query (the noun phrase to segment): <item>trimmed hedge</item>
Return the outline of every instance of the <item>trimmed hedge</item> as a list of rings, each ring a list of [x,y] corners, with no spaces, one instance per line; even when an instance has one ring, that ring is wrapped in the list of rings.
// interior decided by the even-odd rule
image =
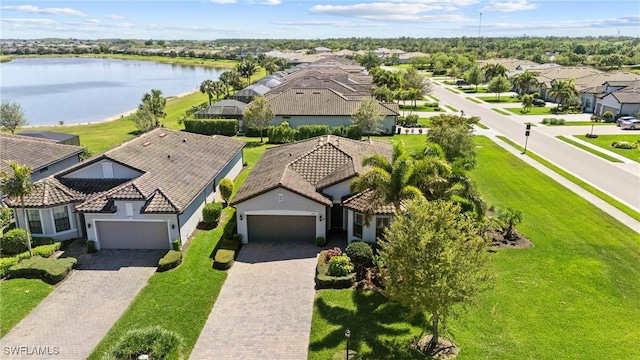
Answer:
[[[61,246],[61,242],[55,242],[55,243],[48,245],[43,245],[35,247],[32,249],[34,257],[35,256],[49,257],[52,255],[57,251],[59,250]]]
[[[217,223],[222,211],[222,203],[207,203],[204,207],[202,214],[203,218],[203,222],[209,224],[213,224]]]
[[[17,264],[22,260],[30,258],[28,250],[19,254],[13,256],[5,257],[0,258],[0,278],[4,278],[7,274],[9,268]],[[60,242],[56,242],[50,245],[43,245],[36,247],[32,249],[34,256],[49,257],[59,250],[62,244]]]
[[[39,278],[48,283],[53,285],[63,280],[68,274],[77,262],[76,258],[63,258],[61,259],[45,258],[39,256],[35,256],[24,260],[10,268],[7,273],[10,278]]]
[[[345,252],[354,264],[359,265],[367,266],[373,264],[373,251],[371,247],[367,244],[361,241],[353,242],[346,247]]]
[[[296,139],[297,131],[291,128],[286,124],[281,124],[283,125],[273,126],[269,127],[267,131],[268,138],[268,142],[272,144],[282,144],[292,142]]]
[[[332,128],[331,130],[331,134],[334,135],[348,138],[350,139],[359,140],[363,137],[358,127],[351,125],[349,126],[337,126]]]
[[[320,257],[319,255],[316,270],[316,289],[337,289],[348,288],[352,286],[356,279],[356,273],[351,273],[345,276],[337,277],[327,275],[329,270],[329,265],[326,261],[326,250],[320,253]]]
[[[220,242],[219,249],[226,250],[231,250],[237,253],[240,247],[240,243],[236,240],[230,239],[225,239]]]
[[[158,272],[166,271],[177,267],[181,263],[182,259],[182,252],[175,250],[169,250],[166,255],[161,258],[158,262]]]
[[[337,277],[347,276],[354,271],[354,265],[347,255],[341,255],[332,257],[329,261],[329,275]]]
[[[224,249],[219,249],[216,253],[213,264],[213,268],[220,270],[227,270],[233,265],[235,257],[236,252],[232,250]]]
[[[190,119],[184,120],[185,130],[188,132],[206,135],[216,135],[235,136],[238,130],[238,121],[231,119]]]
[[[302,140],[325,135],[331,134],[330,129],[329,131],[329,126],[325,125],[302,125],[295,128],[295,140]]]
[[[7,255],[14,255],[19,254],[28,250],[27,241],[27,235],[26,231],[22,229],[17,228],[9,231],[0,238],[0,242],[2,249],[2,254]]]
[[[32,246],[35,247],[41,246],[44,245],[50,245],[58,242],[52,238],[48,237],[32,237]]]
[[[0,258],[0,278],[4,278],[6,275],[9,269],[10,268],[18,263],[21,259],[17,256],[12,256],[14,257],[6,257]],[[28,254],[27,252],[27,256],[28,258]]]

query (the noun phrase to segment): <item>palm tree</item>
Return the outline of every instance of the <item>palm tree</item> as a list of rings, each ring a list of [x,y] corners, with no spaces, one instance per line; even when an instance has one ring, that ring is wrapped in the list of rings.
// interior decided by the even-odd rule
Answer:
[[[239,74],[247,79],[247,85],[249,85],[251,76],[258,72],[258,66],[255,62],[251,61],[248,61],[244,60],[236,66],[236,70]]]
[[[162,90],[152,89],[150,93],[145,93],[142,99],[142,104],[138,106],[138,110],[148,110],[153,116],[155,122],[154,126],[159,126],[159,121],[167,115],[164,111],[166,104],[166,99],[162,95]]]
[[[6,196],[12,198],[19,198],[25,223],[25,229],[27,236],[27,246],[30,256],[33,256],[31,245],[31,238],[27,218],[26,210],[24,202],[24,197],[30,195],[34,188],[34,186],[31,181],[31,175],[32,169],[25,165],[20,165],[17,161],[7,160],[6,163],[13,169],[13,175],[3,171],[0,174],[0,192]]]
[[[486,64],[483,68],[484,74],[486,81],[490,81],[491,80],[495,77],[501,76],[505,76],[505,78],[508,71],[502,64],[496,63],[494,64]]]
[[[384,205],[393,204],[396,210],[400,209],[401,203],[406,200],[410,200],[416,198],[425,198],[419,188],[411,184],[410,180],[414,179],[412,175],[415,167],[413,158],[406,153],[400,144],[394,144],[392,161],[379,154],[375,154],[368,157],[363,160],[363,166],[371,166],[371,169],[360,175],[351,183],[350,188],[351,192],[355,193],[367,191],[371,192],[371,203],[363,215],[366,224],[368,225],[376,210]]]
[[[574,96],[578,96],[578,92],[575,86],[575,80],[576,79],[572,78],[568,80],[558,80],[553,83],[551,88],[548,93],[555,98],[558,102],[558,107],[563,106],[565,102],[569,99]]]
[[[213,92],[216,96],[216,100],[217,99],[221,98],[219,97],[225,95],[226,87],[224,83],[222,81],[218,80],[218,81],[213,82]]]
[[[519,90],[520,94],[529,94],[531,86],[535,86],[539,84],[539,83],[536,77],[538,73],[525,70],[523,73],[515,75],[513,79],[513,83]]]
[[[210,107],[212,104],[212,100],[214,93],[215,89],[214,88],[214,81],[209,79],[207,79],[202,82],[199,89],[201,93],[208,95],[209,105]]]

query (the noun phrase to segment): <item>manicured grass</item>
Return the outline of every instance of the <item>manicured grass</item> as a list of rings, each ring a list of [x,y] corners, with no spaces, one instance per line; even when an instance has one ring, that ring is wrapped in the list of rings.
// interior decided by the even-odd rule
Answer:
[[[545,115],[556,114],[553,112],[551,107],[532,107],[529,112],[524,112],[524,109],[521,107],[517,108],[504,108],[504,111],[505,110],[518,115]]]
[[[489,129],[489,127],[479,122],[478,121],[477,126],[483,129]]]
[[[483,102],[479,100],[478,100],[474,97],[466,97],[466,99],[475,103],[480,104]]]
[[[623,161],[589,147],[584,145],[564,136],[557,136],[557,138],[572,145],[590,153],[591,153],[604,159],[611,162],[617,162],[619,163]]]
[[[451,92],[456,94],[460,94],[461,92],[449,87],[448,87],[445,89]]]
[[[640,213],[619,202],[610,196],[592,186],[546,160],[531,151],[527,151],[527,155],[570,181],[591,193],[609,204],[619,210],[630,216],[640,222]],[[501,136],[497,137],[519,150],[522,151],[523,147],[517,144],[507,137]]]
[[[503,115],[509,116],[513,114],[510,114],[510,113],[498,108],[492,108],[492,110],[499,113]]]
[[[589,126],[593,125],[598,126],[615,126],[615,123],[596,122],[590,121],[568,121],[563,125],[570,126]]]
[[[437,112],[441,111],[439,107],[437,111],[435,106],[419,105],[415,106],[411,105],[400,105],[399,108],[404,111],[428,112]]]
[[[383,359],[391,359],[387,351],[391,346],[384,341],[396,340],[408,343],[420,334],[419,323],[415,320],[407,322],[407,312],[398,305],[389,302],[381,295],[376,292],[347,290],[320,290],[316,292],[316,298],[314,304],[308,359],[313,360],[320,360],[331,359],[335,354],[346,347],[344,332],[348,327],[351,332],[349,348],[357,351],[361,355],[367,353],[375,355],[370,358]]]
[[[451,110],[451,111],[458,112],[458,110],[454,107],[450,105],[445,105],[447,108]]]
[[[225,222],[222,222],[216,229],[208,231],[200,231],[191,240],[184,254],[183,263],[174,270],[154,274],[126,311],[90,356],[89,359],[99,359],[105,351],[114,345],[127,330],[155,325],[159,325],[180,335],[184,340],[184,347],[185,359],[190,354],[208,317],[226,277],[226,272],[213,269],[210,255],[221,237]],[[223,210],[223,216],[227,219],[234,215],[234,209],[229,207]]]
[[[200,66],[222,68],[234,68],[238,61],[222,59],[211,59],[189,58],[162,56],[140,55],[114,54],[84,54],[78,56],[81,57],[107,58],[127,60],[150,61],[161,63],[195,66]],[[74,55],[66,55],[66,57],[70,57]]]
[[[439,98],[435,97],[437,96],[432,95],[428,95],[427,98],[429,97],[433,99],[435,101],[440,101]]]
[[[418,119],[418,124],[425,127],[430,127],[431,123],[430,118],[426,118],[422,117]]]
[[[80,135],[80,140],[82,145],[90,149],[94,155],[101,153],[137,135],[138,131],[134,125],[129,115],[122,118],[111,121],[80,125],[50,126],[44,126],[29,128],[30,131],[49,131],[70,133]],[[195,92],[184,97],[168,99],[165,111],[168,116],[160,122],[169,129],[183,130],[184,126],[178,124],[178,120],[185,111],[195,105],[208,101],[207,96],[199,92]]]
[[[0,295],[1,299],[0,304],[0,337],[4,336],[28,314],[43,300],[44,300],[55,287],[37,279],[13,279],[0,281]]]
[[[479,99],[489,103],[521,103],[521,100],[516,97],[504,96],[504,95],[499,98],[496,96],[486,96],[476,97]]]
[[[640,162],[640,149],[618,149],[611,146],[614,141],[627,141],[632,143],[640,140],[640,134],[622,134],[618,135],[598,135],[598,138],[587,138],[583,135],[575,136],[583,140],[589,142],[600,147],[616,153],[636,162]]]
[[[476,89],[475,86],[468,86],[470,87],[465,87],[460,89],[465,93],[469,94],[474,93],[488,93],[488,91],[486,87],[479,86],[476,91]]]

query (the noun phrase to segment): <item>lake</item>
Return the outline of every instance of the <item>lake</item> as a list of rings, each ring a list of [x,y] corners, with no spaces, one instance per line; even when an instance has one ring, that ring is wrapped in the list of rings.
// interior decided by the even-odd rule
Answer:
[[[8,62],[0,63],[0,96],[3,100],[12,100],[20,104],[30,125],[57,125],[61,121],[67,124],[94,122],[100,121],[134,109],[140,104],[143,95],[153,89],[160,89],[165,97],[174,96],[197,90],[202,81],[208,79],[217,80],[223,69],[165,64],[144,61],[92,58],[19,58]]]

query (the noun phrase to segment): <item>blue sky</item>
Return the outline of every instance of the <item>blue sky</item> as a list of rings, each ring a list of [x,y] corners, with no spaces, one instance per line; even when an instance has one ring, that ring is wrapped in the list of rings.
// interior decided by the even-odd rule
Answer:
[[[129,1],[121,0],[99,1],[26,1],[3,0],[0,6],[1,39],[15,38],[28,39],[50,37],[88,39],[113,38],[213,40],[220,38],[277,38],[320,39],[334,37],[471,37],[480,36],[594,36],[609,35],[640,36],[640,0],[613,1],[500,0],[345,0],[235,0]]]

